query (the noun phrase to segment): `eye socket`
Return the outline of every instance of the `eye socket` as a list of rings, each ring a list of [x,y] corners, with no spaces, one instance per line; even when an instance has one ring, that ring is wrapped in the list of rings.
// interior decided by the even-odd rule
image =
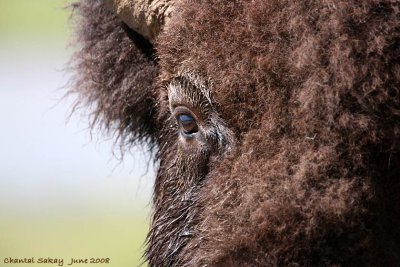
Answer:
[[[197,123],[195,119],[192,115],[184,113],[185,114],[180,114],[176,116],[179,125],[182,130],[183,134],[189,135],[194,133],[198,132],[198,127]]]

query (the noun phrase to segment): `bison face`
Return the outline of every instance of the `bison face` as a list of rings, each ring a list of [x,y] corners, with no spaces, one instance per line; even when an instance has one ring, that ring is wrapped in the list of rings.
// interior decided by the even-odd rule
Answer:
[[[338,1],[333,4],[323,1],[126,1],[119,0],[81,1],[76,7],[81,15],[78,40],[83,46],[76,54],[76,89],[80,95],[80,100],[93,106],[94,123],[99,122],[106,129],[116,131],[123,145],[146,141],[156,153],[158,168],[154,192],[154,210],[147,246],[146,256],[151,266],[391,266],[400,263],[400,176],[400,101],[399,97],[400,73],[400,6],[394,1]]]

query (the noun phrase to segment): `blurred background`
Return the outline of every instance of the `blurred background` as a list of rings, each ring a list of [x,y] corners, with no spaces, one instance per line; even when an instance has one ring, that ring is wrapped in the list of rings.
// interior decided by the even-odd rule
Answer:
[[[154,174],[146,149],[138,147],[127,153],[122,161],[113,156],[113,152],[119,152],[113,145],[113,141],[94,132],[90,135],[87,118],[76,113],[67,121],[73,102],[73,97],[62,99],[68,87],[69,73],[64,70],[73,50],[70,46],[72,24],[69,20],[70,10],[63,8],[68,5],[68,0],[0,0],[0,174],[0,266],[4,266],[4,257],[19,258],[41,257],[64,258],[66,266],[70,258],[110,258],[111,262],[106,266],[139,266],[142,262],[141,256],[149,221],[151,190]],[[91,264],[91,266],[101,266],[106,264]],[[15,266],[27,266],[23,264],[11,264]]]

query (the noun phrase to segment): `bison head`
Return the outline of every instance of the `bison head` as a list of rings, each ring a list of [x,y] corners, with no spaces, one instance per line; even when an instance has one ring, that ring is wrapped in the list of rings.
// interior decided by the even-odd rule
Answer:
[[[400,6],[397,1],[371,0],[333,1],[276,1],[254,0],[250,1],[94,0],[82,0],[74,5],[79,16],[77,40],[80,46],[73,60],[77,72],[74,89],[79,95],[79,101],[92,107],[92,123],[116,133],[123,146],[145,142],[151,146],[158,167],[153,200],[154,210],[147,244],[146,257],[151,266],[391,266],[400,263]]]

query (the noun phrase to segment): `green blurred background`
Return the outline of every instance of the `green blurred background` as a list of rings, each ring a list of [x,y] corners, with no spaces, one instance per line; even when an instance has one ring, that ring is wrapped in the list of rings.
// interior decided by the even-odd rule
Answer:
[[[110,264],[89,264],[93,266],[138,266],[143,262],[141,257],[148,228],[152,179],[154,172],[148,163],[150,159],[144,148],[134,148],[126,154],[122,161],[111,155],[116,151],[110,138],[98,135],[95,130],[90,136],[86,117],[76,113],[66,122],[74,100],[73,96],[63,100],[71,74],[64,70],[73,50],[70,45],[72,24],[69,20],[70,10],[63,8],[71,2],[60,0],[0,0],[0,189],[0,266],[29,266],[24,264],[4,264],[4,258],[38,258],[42,257],[63,258],[65,267],[70,258],[111,258]],[[57,266],[48,264],[42,266]]]

